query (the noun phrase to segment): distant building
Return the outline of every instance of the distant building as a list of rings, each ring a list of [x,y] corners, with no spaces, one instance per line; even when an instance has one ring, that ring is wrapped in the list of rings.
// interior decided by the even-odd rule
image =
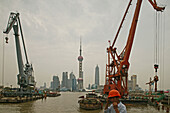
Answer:
[[[58,90],[60,86],[60,84],[59,77],[57,76],[53,76],[53,81],[51,83],[51,89],[56,90]]]
[[[42,90],[45,90],[46,88],[46,84],[45,81],[43,86],[40,86],[41,91]]]
[[[44,88],[46,88],[46,83],[44,83]]]
[[[76,82],[75,84],[76,78],[75,76],[72,71],[70,74],[70,79],[68,79],[68,84],[67,82],[68,86],[67,88],[71,89],[69,90],[75,89],[75,88],[74,89],[72,85],[74,85],[74,87],[76,87]],[[75,81],[73,81],[74,78]],[[74,82],[74,83],[73,84],[73,82]]]
[[[72,81],[72,91],[77,91],[77,82],[76,78],[73,78]]]
[[[137,91],[142,90],[137,83],[137,75],[132,75],[131,78],[131,80],[128,80],[128,90],[131,91]]]
[[[91,85],[89,84],[87,89],[91,89]]]
[[[133,85],[133,81],[132,80],[128,80],[128,90],[131,91],[132,91],[133,87],[132,89]]]
[[[59,77],[57,76],[53,76],[53,89],[55,90],[59,88],[60,84]]]
[[[95,83],[98,87],[99,85],[99,69],[98,64],[95,69]]]
[[[53,89],[53,81],[51,81],[50,88]]]
[[[132,82],[133,80],[132,88],[133,92],[135,90],[137,83],[137,75],[132,75],[131,78]]]
[[[63,72],[62,79],[62,87],[68,88],[68,72]]]
[[[96,84],[92,84],[91,87],[91,89],[97,89],[98,85]]]
[[[101,93],[102,94],[103,93],[104,85],[99,85],[97,89],[94,91],[97,93]]]

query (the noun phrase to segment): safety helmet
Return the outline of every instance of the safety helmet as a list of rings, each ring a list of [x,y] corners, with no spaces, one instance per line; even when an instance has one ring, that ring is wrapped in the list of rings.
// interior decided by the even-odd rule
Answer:
[[[121,97],[119,92],[116,90],[114,89],[110,91],[108,97],[108,98],[113,97],[119,97],[120,98]]]

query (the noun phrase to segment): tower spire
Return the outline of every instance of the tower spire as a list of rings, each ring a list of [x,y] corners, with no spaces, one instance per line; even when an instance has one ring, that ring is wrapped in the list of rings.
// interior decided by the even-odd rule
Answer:
[[[81,35],[80,37],[80,57],[82,54],[82,49],[81,46],[82,48],[81,43]]]

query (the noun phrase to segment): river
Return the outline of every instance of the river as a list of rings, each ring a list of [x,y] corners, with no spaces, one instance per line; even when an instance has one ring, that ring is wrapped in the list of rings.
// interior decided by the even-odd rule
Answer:
[[[0,113],[103,113],[103,110],[99,110],[89,111],[80,109],[79,106],[78,102],[79,98],[78,97],[87,93],[83,92],[61,92],[61,96],[57,97],[49,97],[45,100],[46,99],[40,100],[42,99],[38,100],[24,103],[12,104],[0,104]],[[154,107],[147,105],[127,105],[127,113],[166,113],[163,111],[159,111]]]

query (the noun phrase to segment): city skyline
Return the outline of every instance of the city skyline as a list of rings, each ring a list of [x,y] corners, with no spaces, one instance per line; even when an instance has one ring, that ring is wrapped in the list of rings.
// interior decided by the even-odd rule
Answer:
[[[0,54],[3,53],[3,39],[6,35],[2,33],[7,24],[9,15],[11,11],[15,11],[19,12],[28,55],[29,61],[33,64],[35,79],[37,83],[37,86],[41,86],[46,80],[49,87],[52,75],[58,75],[61,80],[62,72],[68,71],[69,72],[73,71],[77,79],[79,74],[77,58],[79,54],[79,44],[80,36],[82,37],[83,45],[83,55],[84,59],[83,61],[84,87],[87,87],[90,82],[90,84],[94,83],[94,68],[97,63],[100,67],[100,83],[105,85],[105,74],[107,58],[106,49],[109,45],[108,40],[113,41],[128,3],[128,1],[120,0],[115,1],[109,0],[82,0],[84,1],[76,0],[57,0],[46,1],[38,0],[34,1],[12,0],[2,0],[0,5],[1,9],[0,13],[1,17],[0,19],[1,23],[0,29],[1,33],[0,44]],[[147,1],[143,1],[140,13],[135,37],[130,57],[129,77],[132,75],[138,75],[138,84],[144,89],[148,89],[147,83],[150,77],[154,78],[154,48],[155,12],[152,6]],[[166,4],[165,12],[162,14],[165,24],[164,63],[159,62],[159,67],[158,72],[159,78],[158,85],[158,89],[162,88],[166,89],[169,88],[170,84],[168,80],[170,79],[168,68],[170,63],[170,38],[167,37],[170,35],[170,23],[168,18],[170,18],[170,1],[166,0],[160,0],[157,5]],[[12,29],[8,36],[9,40],[9,44],[4,44],[5,53],[4,62],[5,85],[8,86],[12,85],[18,88],[17,79],[18,70],[16,62],[16,52],[13,32]],[[126,42],[128,33],[135,7],[136,1],[133,1],[120,33],[119,38],[116,43],[117,51],[121,52]],[[2,54],[0,56],[0,72],[2,72]],[[0,73],[0,80],[2,77],[2,73]],[[3,84],[1,80],[0,85]]]

